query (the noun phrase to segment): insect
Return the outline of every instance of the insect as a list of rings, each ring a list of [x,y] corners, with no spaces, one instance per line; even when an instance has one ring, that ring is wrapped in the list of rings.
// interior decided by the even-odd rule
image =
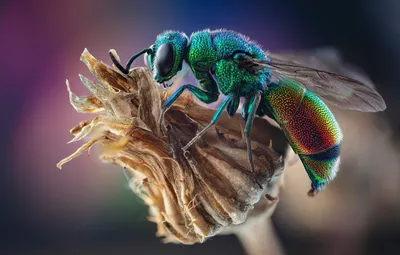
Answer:
[[[342,133],[338,123],[323,99],[340,108],[369,112],[383,111],[386,107],[384,100],[372,86],[349,77],[331,72],[315,69],[299,64],[295,56],[285,57],[266,53],[259,45],[240,33],[228,30],[205,30],[190,34],[190,38],[180,31],[166,31],[158,35],[155,44],[132,56],[124,68],[110,51],[110,56],[113,62],[122,73],[128,74],[131,65],[136,58],[143,54],[153,74],[154,79],[165,88],[170,87],[175,79],[183,74],[190,68],[199,82],[200,87],[188,84],[181,86],[165,101],[160,119],[161,124],[164,114],[184,91],[188,90],[203,102],[208,104],[217,101],[221,93],[226,96],[208,125],[202,130],[182,149],[186,150],[216,123],[225,109],[230,116],[235,115],[240,103],[240,98],[244,98],[241,114],[245,122],[244,133],[250,166],[254,173],[250,134],[253,121],[256,116],[269,116],[279,124],[293,150],[300,158],[311,181],[311,189],[308,195],[314,195],[334,179],[339,168]]]

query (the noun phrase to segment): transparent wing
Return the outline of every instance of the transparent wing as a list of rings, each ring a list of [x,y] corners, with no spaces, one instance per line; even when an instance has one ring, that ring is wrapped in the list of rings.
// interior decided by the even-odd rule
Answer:
[[[256,59],[249,56],[245,56],[242,62],[244,66],[255,71],[263,69],[267,67],[271,69],[273,77],[280,79],[283,78],[289,78],[295,80],[308,89],[339,108],[370,112],[382,111],[386,109],[386,105],[382,97],[375,89],[371,81],[363,74],[350,65],[342,63],[335,52],[331,50],[326,50],[322,55],[301,53],[272,54],[268,55],[271,61]]]

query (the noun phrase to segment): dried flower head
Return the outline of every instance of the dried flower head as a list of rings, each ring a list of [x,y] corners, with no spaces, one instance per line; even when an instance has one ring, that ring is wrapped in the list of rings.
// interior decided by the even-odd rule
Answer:
[[[186,244],[202,242],[207,238],[222,232],[229,232],[233,225],[243,225],[247,218],[271,214],[275,207],[283,170],[283,157],[287,144],[282,132],[266,120],[259,118],[255,120],[252,135],[252,145],[256,172],[252,173],[249,166],[245,144],[242,138],[242,121],[239,115],[230,118],[225,114],[214,129],[208,132],[184,154],[181,148],[194,137],[196,133],[208,124],[215,111],[198,105],[189,94],[184,94],[164,116],[168,134],[163,136],[159,129],[159,120],[162,102],[170,96],[170,91],[162,91],[152,78],[151,73],[145,68],[135,68],[126,76],[98,61],[85,49],[80,58],[87,66],[99,82],[94,82],[80,75],[83,84],[93,95],[85,97],[78,97],[71,91],[67,80],[67,86],[72,106],[80,113],[94,113],[99,114],[91,120],[80,123],[70,131],[74,135],[73,142],[86,138],[87,142],[74,153],[57,164],[59,168],[65,163],[89,149],[95,144],[101,144],[103,148],[100,157],[103,161],[120,165],[130,173],[132,190],[150,207],[150,220],[158,224],[157,236],[164,236],[166,242],[180,242]]]

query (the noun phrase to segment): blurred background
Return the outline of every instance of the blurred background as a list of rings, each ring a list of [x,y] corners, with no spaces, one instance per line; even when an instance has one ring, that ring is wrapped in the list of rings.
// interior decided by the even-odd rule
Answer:
[[[252,1],[161,1],[149,0],[111,1],[99,0],[71,1],[4,1],[0,2],[1,59],[0,64],[0,131],[1,135],[0,154],[1,163],[0,194],[0,254],[245,254],[236,236],[220,236],[212,238],[203,244],[191,246],[164,244],[155,236],[156,225],[147,221],[147,208],[130,190],[121,168],[100,163],[94,150],[89,157],[82,156],[69,163],[60,171],[55,167],[57,162],[74,151],[80,144],[66,144],[72,137],[68,131],[80,121],[93,117],[76,113],[69,103],[64,79],[69,79],[73,91],[79,95],[87,94],[78,77],[78,73],[92,77],[78,58],[85,47],[97,58],[109,64],[108,49],[115,48],[124,62],[134,53],[152,44],[159,33],[168,28],[188,33],[204,29],[229,28],[245,34],[271,51],[306,50],[324,46],[333,46],[340,50],[346,60],[362,67],[375,83],[386,101],[388,108],[384,113],[370,114],[335,110],[345,135],[341,170],[336,181],[314,199],[305,196],[310,184],[305,172],[298,164],[287,169],[285,188],[282,193],[280,203],[273,217],[273,224],[286,254],[392,254],[400,251],[400,165],[399,161],[400,115],[400,2],[395,0],[361,1]],[[136,65],[142,65],[141,59]]]

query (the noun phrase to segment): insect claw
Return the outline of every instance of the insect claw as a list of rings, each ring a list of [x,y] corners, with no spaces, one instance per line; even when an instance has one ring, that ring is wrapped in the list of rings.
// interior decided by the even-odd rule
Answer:
[[[320,190],[312,188],[312,189],[309,190],[307,194],[309,197],[314,197],[318,194]]]
[[[188,159],[190,155],[190,152],[186,150],[183,150],[183,154],[186,159]]]
[[[263,189],[263,187],[261,183],[257,180],[256,176],[254,176],[255,181],[258,185],[260,188],[261,189]]]
[[[268,194],[266,194],[265,197],[269,202],[274,203],[278,202],[279,201],[279,197],[274,197]]]

